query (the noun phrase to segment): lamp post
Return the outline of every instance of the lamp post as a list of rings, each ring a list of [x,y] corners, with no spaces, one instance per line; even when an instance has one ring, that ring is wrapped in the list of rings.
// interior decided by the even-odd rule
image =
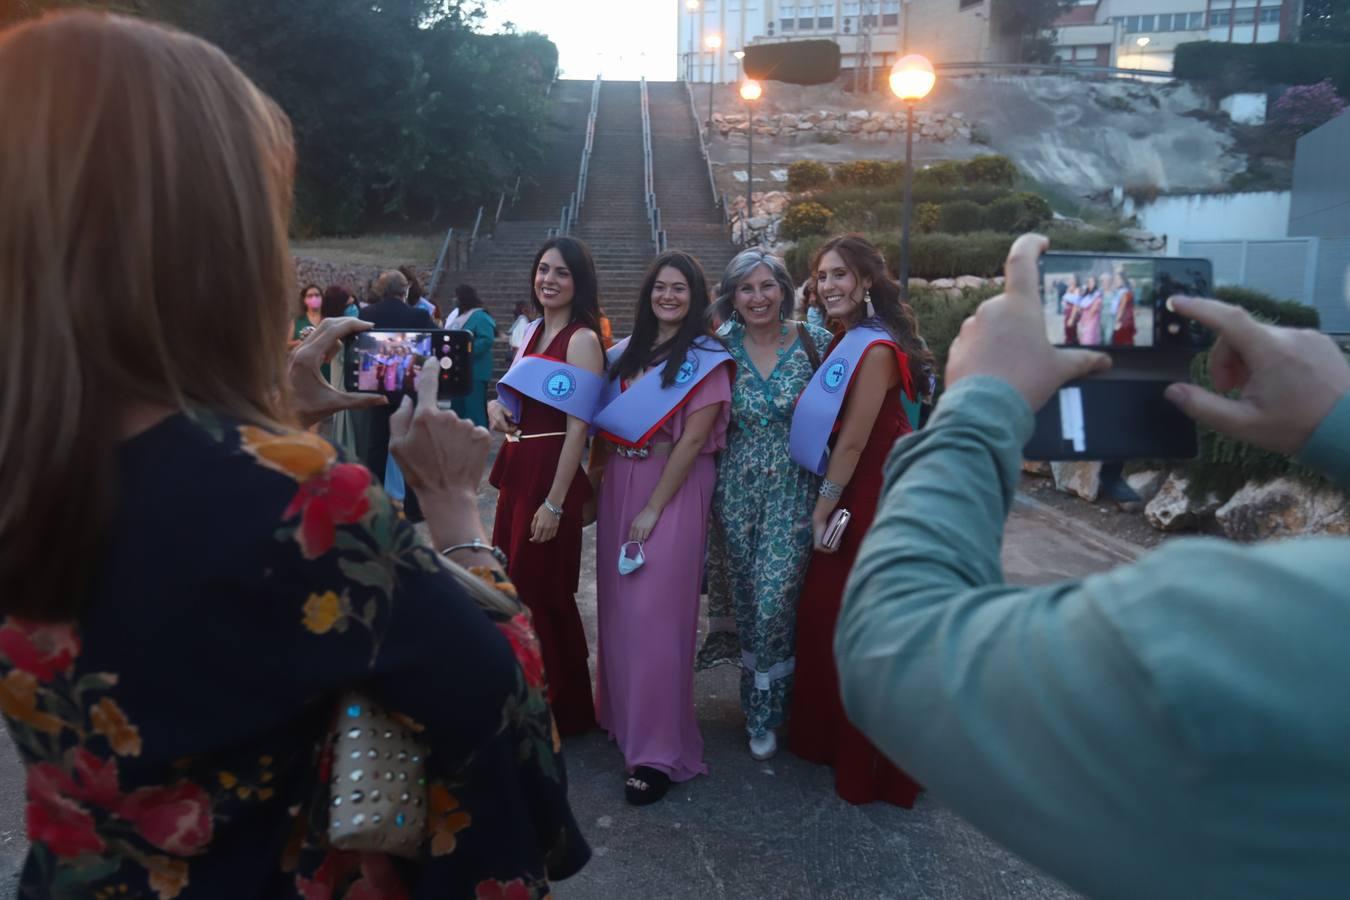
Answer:
[[[892,91],[905,104],[907,113],[901,253],[899,267],[899,278],[903,299],[907,302],[909,297],[910,234],[912,211],[913,167],[912,137],[914,125],[914,106],[930,93],[936,80],[933,66],[928,59],[916,53],[902,57],[893,65],[888,81]]]
[[[737,61],[737,70],[735,80],[740,80],[741,76],[741,71],[745,54],[745,50],[736,50],[732,54]]]
[[[689,14],[689,48],[686,63],[686,81],[692,82],[693,59],[695,50],[695,33],[696,13],[699,8],[700,0],[686,0],[685,7]]]
[[[716,53],[722,46],[722,37],[717,32],[706,36],[705,45],[712,54],[711,58],[709,88],[708,128],[711,128],[713,116],[714,90],[715,82]]]
[[[745,243],[749,244],[750,222],[753,212],[753,103],[761,98],[763,90],[761,84],[757,80],[747,79],[741,83],[739,90],[740,95],[746,104],[747,116],[748,162],[747,171],[747,198],[746,214],[743,227],[743,235],[746,239]]]

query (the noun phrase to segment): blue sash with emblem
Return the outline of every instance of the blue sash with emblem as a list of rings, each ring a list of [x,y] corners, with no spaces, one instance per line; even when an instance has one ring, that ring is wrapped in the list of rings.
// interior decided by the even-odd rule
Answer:
[[[654,368],[633,382],[627,390],[622,390],[617,379],[607,379],[606,395],[594,421],[596,429],[608,440],[621,446],[641,449],[660,430],[683,405],[697,386],[707,377],[723,365],[730,363],[734,377],[735,361],[719,343],[709,338],[700,338],[691,345],[675,379],[669,387],[662,387],[661,371],[663,366]],[[623,351],[617,344],[610,352]],[[619,358],[614,355],[611,364]]]
[[[515,421],[520,422],[522,397],[528,397],[588,423],[593,419],[607,380],[603,377],[560,360],[540,355],[524,355],[524,348],[530,346],[543,319],[539,319],[527,332],[525,340],[511,367],[499,381],[497,387],[499,401]]]
[[[907,359],[888,331],[875,318],[858,324],[846,334],[829,354],[797,401],[790,431],[790,455],[795,462],[817,475],[824,475],[828,467],[829,443],[848,391],[856,374],[861,360],[872,345],[882,343],[894,348],[900,363],[902,384],[906,394],[913,394]]]

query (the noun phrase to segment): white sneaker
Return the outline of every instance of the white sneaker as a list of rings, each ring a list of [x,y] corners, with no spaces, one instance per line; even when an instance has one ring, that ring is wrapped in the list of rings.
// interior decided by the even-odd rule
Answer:
[[[776,736],[774,732],[770,730],[763,735],[750,738],[749,745],[751,756],[758,761],[765,761],[776,755],[778,748]]]

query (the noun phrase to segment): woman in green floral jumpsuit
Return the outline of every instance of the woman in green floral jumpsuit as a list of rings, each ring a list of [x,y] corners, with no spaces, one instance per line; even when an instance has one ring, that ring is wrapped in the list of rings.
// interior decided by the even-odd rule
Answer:
[[[771,757],[777,745],[772,730],[782,725],[789,703],[794,663],[796,604],[813,545],[809,518],[817,496],[818,478],[790,460],[789,433],[794,406],[830,341],[832,335],[820,327],[781,320],[792,301],[792,285],[781,259],[751,248],[731,260],[713,313],[726,323],[718,332],[738,366],[733,390],[731,426],[719,464],[709,540],[708,575],[710,634],[698,658],[701,669],[732,661],[741,664],[741,700],[755,757]],[[762,349],[758,366],[746,341],[755,347],[776,347],[776,360]]]

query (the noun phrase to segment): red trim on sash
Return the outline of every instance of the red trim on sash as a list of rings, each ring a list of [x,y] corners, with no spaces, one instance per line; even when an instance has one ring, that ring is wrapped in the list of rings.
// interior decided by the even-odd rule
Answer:
[[[852,388],[855,380],[861,370],[863,359],[874,345],[883,344],[889,346],[895,354],[900,374],[900,386],[905,396],[913,402],[917,397],[907,355],[894,340],[879,336],[877,339],[868,343],[858,357],[858,364],[854,366],[844,391],[844,397],[840,404],[840,415],[836,417],[832,433],[840,428],[840,419],[847,401],[847,394]],[[827,363],[830,355],[845,335],[841,334],[832,343],[823,357]],[[800,402],[801,394],[793,406]]]
[[[598,435],[613,444],[631,449],[639,449],[645,446],[657,432],[667,424],[688,402],[704,380],[728,363],[731,367],[731,376],[733,385],[736,369],[735,359],[725,359],[714,366],[699,379],[676,405],[659,421],[640,437],[637,442],[629,442],[602,429],[598,431]],[[629,387],[621,385],[621,394],[627,391]]]

